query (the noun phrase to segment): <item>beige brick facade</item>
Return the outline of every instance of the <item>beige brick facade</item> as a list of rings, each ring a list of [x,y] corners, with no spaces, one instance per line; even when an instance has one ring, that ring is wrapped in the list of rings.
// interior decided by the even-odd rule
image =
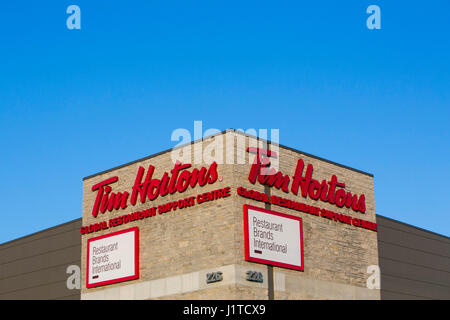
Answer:
[[[227,132],[190,145],[192,154],[199,155],[199,147],[203,142],[203,152],[208,151],[216,142],[220,144],[213,155],[223,154],[223,159],[217,159],[219,179],[215,183],[188,189],[181,193],[176,192],[141,204],[139,200],[135,206],[128,204],[127,208],[100,213],[96,218],[91,215],[96,195],[91,189],[93,185],[116,175],[120,179],[111,185],[113,192],[131,191],[139,166],[145,167],[146,173],[150,164],[156,168],[152,177],[160,179],[164,172],[170,172],[174,165],[169,151],[102,173],[86,178],[83,185],[83,227],[126,214],[146,209],[221,188],[230,187],[232,196],[160,214],[104,230],[82,235],[82,299],[268,299],[267,265],[244,261],[243,203],[264,208],[264,203],[242,197],[237,194],[237,188],[243,187],[264,193],[265,187],[259,183],[251,184],[248,179],[253,155],[237,150],[236,144],[244,138],[246,147],[249,143],[249,137],[234,131]],[[301,217],[303,224],[304,272],[277,267],[273,267],[275,299],[379,299],[379,290],[366,289],[367,274],[366,270],[369,265],[378,265],[377,232],[271,204],[271,210]],[[86,261],[87,239],[133,226],[139,227],[139,279],[87,289],[86,284]],[[271,194],[365,220],[375,222],[373,179],[370,175],[280,146],[277,150],[279,157],[279,170],[293,177],[298,158],[314,166],[313,178],[321,181],[335,175],[346,184],[345,190],[366,197],[366,210],[364,214],[345,207],[339,208],[331,204],[270,188]],[[264,277],[264,283],[249,282],[245,278],[246,270],[261,271]],[[206,284],[206,272],[223,271],[223,278],[221,282]],[[209,164],[195,164],[187,170],[204,166],[208,168]],[[234,155],[234,164],[230,160],[231,149]],[[234,140],[234,147],[229,143]]]

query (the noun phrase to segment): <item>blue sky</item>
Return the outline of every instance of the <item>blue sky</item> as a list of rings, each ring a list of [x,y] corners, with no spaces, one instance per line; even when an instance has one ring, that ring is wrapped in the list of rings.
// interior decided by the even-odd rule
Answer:
[[[425,1],[313,1],[70,1],[12,1],[1,4],[0,14],[0,145],[2,152],[0,171],[0,190],[2,205],[0,243],[81,217],[82,177],[173,147],[176,143],[169,139],[175,128],[193,129],[195,119],[203,121],[203,128],[263,128],[280,130],[280,143],[310,153],[374,174],[376,210],[379,214],[449,236],[450,232],[450,150],[449,146],[450,102],[450,1]],[[68,30],[66,9],[71,3],[81,7],[81,30]],[[381,9],[381,30],[368,30],[366,7],[376,3]]]

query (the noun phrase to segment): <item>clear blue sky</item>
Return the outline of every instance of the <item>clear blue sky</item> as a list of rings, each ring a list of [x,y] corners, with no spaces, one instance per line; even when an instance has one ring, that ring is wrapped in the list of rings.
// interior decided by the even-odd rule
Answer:
[[[7,1],[0,5],[0,145],[1,149],[0,184],[1,214],[0,243],[81,217],[83,177],[172,147],[176,144],[169,139],[175,128],[193,129],[193,120],[202,120],[204,128],[279,128],[282,144],[375,174],[376,213],[446,235],[450,235],[450,30],[450,4],[449,0],[409,1],[333,1],[76,1]],[[66,9],[71,3],[81,7],[81,30],[68,30]],[[376,3],[381,9],[381,30],[368,30],[366,7]]]

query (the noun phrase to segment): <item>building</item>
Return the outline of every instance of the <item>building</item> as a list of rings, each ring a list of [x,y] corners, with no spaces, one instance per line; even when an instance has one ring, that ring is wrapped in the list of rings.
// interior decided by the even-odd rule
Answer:
[[[233,130],[228,131],[173,149],[83,178],[83,218],[1,245],[0,299],[79,299],[436,299],[450,299],[450,239],[376,214],[374,196],[373,175],[280,145],[274,145]],[[67,268],[71,265],[79,266],[80,289],[69,289],[76,273]]]

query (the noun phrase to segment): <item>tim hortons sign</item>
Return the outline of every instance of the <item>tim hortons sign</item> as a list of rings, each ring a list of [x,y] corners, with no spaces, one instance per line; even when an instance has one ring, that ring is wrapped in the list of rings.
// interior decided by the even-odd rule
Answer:
[[[159,179],[153,177],[155,167],[150,164],[144,179],[145,168],[140,166],[138,170],[134,185],[131,190],[131,197],[128,191],[113,193],[110,184],[119,181],[117,176],[112,177],[92,186],[92,191],[97,192],[96,197],[92,211],[92,215],[96,218],[99,212],[104,213],[107,211],[111,212],[120,208],[125,209],[129,203],[134,206],[138,200],[143,204],[148,198],[151,202],[160,196],[164,196],[168,194],[181,193],[185,191],[189,186],[192,188],[214,183],[218,179],[217,168],[217,163],[213,162],[208,169],[204,167],[200,169],[187,170],[192,164],[182,164],[177,162],[174,167],[170,172],[164,172],[163,176]]]
[[[277,154],[271,151],[257,148],[248,148],[247,152],[256,154],[255,159],[251,167],[248,179],[254,185],[257,180],[260,184],[279,189],[287,193],[291,193],[298,196],[299,191],[303,197],[330,203],[340,208],[344,207],[351,208],[354,212],[366,213],[365,194],[358,195],[345,191],[345,183],[339,182],[336,175],[332,175],[328,181],[324,179],[320,182],[312,178],[314,168],[312,164],[307,165],[305,174],[303,175],[305,165],[303,159],[298,159],[294,175],[292,177],[292,182],[289,175],[285,175],[280,171],[270,168],[270,157],[276,158]]]
[[[134,184],[129,191],[112,192],[111,185],[120,180],[117,175],[104,180],[92,186],[91,190],[96,193],[95,199],[92,209],[92,216],[97,218],[99,214],[126,208],[130,205],[135,206],[138,202],[143,203],[171,194],[182,193],[188,189],[215,183],[217,180],[222,181],[218,176],[217,163],[213,162],[207,167],[190,169],[192,165],[176,162],[172,170],[163,173],[161,177],[154,178],[155,166],[149,165],[147,170],[141,165],[138,169]],[[292,177],[270,167],[270,159],[278,157],[275,152],[257,148],[248,148],[247,151],[256,155],[255,159],[251,166],[248,179],[252,184],[259,183],[265,186],[276,188],[284,192],[328,203],[340,208],[346,207],[356,212],[365,213],[366,209],[365,194],[354,194],[345,190],[346,184],[338,180],[337,175],[332,175],[329,179],[317,180],[313,178],[314,168],[312,164],[307,164],[305,172],[305,164],[302,159],[298,159],[295,171]],[[80,234],[85,234],[111,228],[130,222],[155,216],[157,212],[161,214],[224,198],[231,196],[230,186],[222,188],[182,199],[177,199],[138,211],[111,218],[107,221],[103,221],[81,227]],[[237,192],[240,196],[288,208],[364,228],[376,231],[376,223],[352,217],[314,206],[276,196],[269,196],[263,193],[239,187]]]

